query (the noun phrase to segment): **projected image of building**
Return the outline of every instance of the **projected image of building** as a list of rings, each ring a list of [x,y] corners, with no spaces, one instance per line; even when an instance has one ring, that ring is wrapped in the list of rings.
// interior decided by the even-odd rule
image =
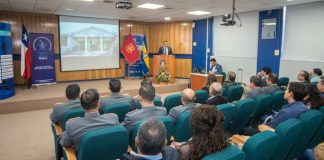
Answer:
[[[86,56],[109,55],[113,55],[117,53],[118,55],[118,35],[115,34],[105,30],[105,29],[97,27],[91,26],[93,27],[89,27],[81,29],[68,33],[62,34],[60,44],[61,42],[61,47],[62,55],[67,56],[79,56],[81,55]]]

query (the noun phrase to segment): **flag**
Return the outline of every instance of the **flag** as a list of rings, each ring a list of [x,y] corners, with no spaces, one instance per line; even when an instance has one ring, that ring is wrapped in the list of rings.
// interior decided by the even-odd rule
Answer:
[[[135,63],[135,62],[139,60],[139,53],[136,45],[133,39],[133,37],[131,33],[130,32],[122,47],[121,52],[124,56],[130,66],[131,65]]]
[[[29,40],[29,36],[26,28],[24,24],[22,27],[22,34],[21,51],[21,76],[23,76],[25,80],[29,80],[31,75],[31,56]]]
[[[142,54],[141,58],[142,64],[142,70],[143,76],[146,76],[149,72],[149,57],[147,49],[146,35],[145,37],[145,34],[143,39],[142,46]]]

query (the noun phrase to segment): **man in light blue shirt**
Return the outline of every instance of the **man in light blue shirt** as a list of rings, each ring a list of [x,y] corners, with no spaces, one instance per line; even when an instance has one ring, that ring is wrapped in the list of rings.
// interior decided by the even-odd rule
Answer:
[[[320,68],[315,68],[310,72],[311,80],[310,78],[310,83],[315,83],[319,82],[321,75],[322,77],[322,72]]]

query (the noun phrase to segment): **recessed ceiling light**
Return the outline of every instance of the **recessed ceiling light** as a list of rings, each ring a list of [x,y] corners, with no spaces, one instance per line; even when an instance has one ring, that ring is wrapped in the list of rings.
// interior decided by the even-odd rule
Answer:
[[[140,8],[152,9],[156,9],[161,8],[166,6],[162,5],[149,3],[146,3],[138,6]]]
[[[286,0],[289,1],[294,1],[292,0]]]
[[[80,0],[80,1],[93,2],[95,0]]]
[[[172,19],[169,17],[166,17],[163,19],[167,21],[170,20]]]
[[[75,11],[75,9],[73,8],[65,8],[66,11]]]
[[[211,12],[201,11],[189,11],[191,12],[187,12],[187,14],[198,15],[204,15],[211,14]]]

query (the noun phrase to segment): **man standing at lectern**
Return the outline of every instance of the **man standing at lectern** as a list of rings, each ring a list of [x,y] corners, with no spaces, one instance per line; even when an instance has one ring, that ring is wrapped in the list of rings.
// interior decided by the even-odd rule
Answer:
[[[222,72],[222,66],[219,64],[217,62],[215,58],[211,58],[210,61],[211,69],[210,67],[209,74],[221,74]]]
[[[160,47],[158,52],[159,54],[168,55],[172,55],[173,51],[172,53],[172,50],[170,46],[168,46],[168,41],[164,41],[163,44],[164,45]]]

